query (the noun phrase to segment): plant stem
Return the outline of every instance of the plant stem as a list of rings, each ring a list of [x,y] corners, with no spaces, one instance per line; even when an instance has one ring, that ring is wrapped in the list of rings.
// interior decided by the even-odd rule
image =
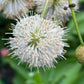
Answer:
[[[83,41],[81,34],[79,30],[78,24],[76,18],[75,11],[74,13],[74,8],[72,7],[70,7],[72,14],[75,25],[76,30],[81,44],[83,45],[84,44]],[[72,5],[72,0],[68,0],[70,5],[71,3]]]
[[[44,18],[44,14],[45,15],[48,4],[49,0],[46,0],[45,6],[43,11],[42,14],[42,18]]]

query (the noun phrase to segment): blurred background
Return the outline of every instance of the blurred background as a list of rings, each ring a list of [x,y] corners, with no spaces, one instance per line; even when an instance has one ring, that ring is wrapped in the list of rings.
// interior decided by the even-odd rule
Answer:
[[[10,23],[15,23],[15,21],[13,20],[7,19],[2,16],[2,10],[0,13],[0,84],[84,84],[84,66],[78,63],[78,62],[75,57],[75,50],[80,44],[75,28],[74,23],[72,18],[70,18],[70,19],[66,24],[67,28],[69,28],[69,32],[68,32],[66,37],[64,37],[68,39],[67,43],[71,46],[68,48],[64,48],[68,51],[67,52],[64,56],[68,59],[67,60],[61,59],[56,59],[58,60],[58,64],[54,64],[56,65],[56,68],[51,68],[45,72],[44,72],[42,68],[41,67],[38,74],[38,72],[36,68],[33,68],[33,69],[32,73],[28,67],[25,63],[21,63],[18,67],[17,63],[20,61],[13,58],[11,60],[11,57],[6,55],[9,53],[7,47],[3,44],[7,42],[1,39],[3,38],[5,38],[9,37],[9,35],[5,35],[5,32],[8,32],[10,27]],[[82,35],[84,41],[84,0],[79,0],[79,5],[80,9],[79,10],[76,14],[77,20],[79,25],[80,31]]]

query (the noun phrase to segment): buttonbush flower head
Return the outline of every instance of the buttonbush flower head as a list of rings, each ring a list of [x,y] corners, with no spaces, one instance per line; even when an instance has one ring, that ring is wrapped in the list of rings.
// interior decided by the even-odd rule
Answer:
[[[64,57],[63,55],[64,51],[63,47],[68,45],[67,44],[63,42],[62,36],[63,37],[65,32],[64,29],[57,25],[52,21],[48,20],[46,20],[42,18],[38,15],[34,15],[36,16],[33,16],[21,18],[20,19],[17,23],[18,24],[14,25],[13,32],[8,34],[13,34],[14,37],[10,37],[9,40],[8,44],[10,44],[10,49],[14,51],[11,54],[13,53],[13,56],[16,56],[17,55],[20,60],[20,62],[18,63],[25,62],[30,65],[28,66],[31,67],[35,67],[40,68],[38,67],[43,67],[44,70],[44,66],[50,67],[54,67],[54,66],[53,62],[57,62],[55,58],[60,57],[58,56]]]
[[[83,65],[84,65],[84,45],[79,45],[81,46],[78,46],[75,52],[77,60],[79,60],[77,61]]]
[[[26,0],[28,5],[28,8],[31,9],[33,8],[34,4],[33,0]]]
[[[71,9],[70,11],[68,0],[49,0],[49,2],[45,16],[46,19],[49,19],[53,17],[57,20],[59,20],[63,22],[66,22],[69,18],[67,17],[71,16]],[[36,5],[37,5],[37,11],[36,9],[37,13],[41,14],[44,8],[44,6],[46,2],[46,0],[34,0]],[[78,0],[72,0],[72,1],[76,6],[74,8],[76,12],[78,8]]]
[[[4,5],[6,5],[8,1],[9,0],[0,0],[0,9],[1,11],[4,7]]]
[[[3,14],[8,18],[14,18],[22,14],[26,14],[28,12],[26,0],[9,0],[7,4],[5,6]]]
[[[4,12],[3,10],[3,14],[5,17],[13,19],[17,17],[25,14],[28,13],[30,8],[32,8],[33,4],[33,1],[31,0],[32,1],[28,0],[0,0],[0,9],[2,10],[3,8]]]
[[[0,6],[6,4],[8,1],[9,0],[0,0]]]

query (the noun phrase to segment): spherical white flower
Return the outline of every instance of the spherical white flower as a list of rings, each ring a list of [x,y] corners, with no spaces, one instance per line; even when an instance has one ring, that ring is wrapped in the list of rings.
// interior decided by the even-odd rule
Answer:
[[[27,3],[26,0],[9,0],[7,4],[5,5],[3,15],[4,13],[4,17],[5,16],[8,18],[14,18],[22,14],[26,14],[28,11],[27,7]]]
[[[28,5],[28,8],[31,9],[33,8],[34,4],[33,0],[26,0]]]
[[[67,22],[65,21],[69,20],[69,16],[71,16],[71,9],[70,11],[68,0],[49,0],[48,6],[46,11],[45,18],[48,19],[52,18],[53,17],[57,20],[59,20],[63,22]],[[44,8],[46,1],[47,0],[34,0],[36,5],[37,5],[37,11],[36,9],[37,13],[40,13],[41,14]],[[78,8],[78,0],[72,0],[72,1],[76,6],[74,8],[76,12]]]
[[[0,0],[0,10],[3,10],[3,14],[5,17],[13,19],[18,17],[19,16],[24,15],[29,12],[29,9],[32,9],[33,5],[34,7],[33,0]]]
[[[0,6],[6,4],[8,1],[9,0],[0,0]]]
[[[34,15],[36,16],[24,17],[22,20],[21,17],[19,22],[18,20],[16,25],[14,25],[13,33],[12,33],[14,37],[13,38],[11,37],[8,39],[11,40],[7,43],[10,43],[10,49],[15,51],[11,52],[14,53],[13,56],[16,56],[16,54],[21,61],[18,63],[23,62],[27,62],[25,63],[29,64],[29,67],[38,67],[36,68],[41,67],[43,67],[44,70],[44,66],[52,67],[54,66],[53,61],[57,62],[56,61],[55,58],[59,57],[59,56],[63,57],[64,50],[63,47],[66,46],[67,46],[65,42],[64,44],[62,37],[63,37],[65,32],[64,29],[57,25],[52,21],[48,20],[46,20],[42,18],[38,15]]]
[[[9,0],[0,0],[0,9],[1,11],[4,7],[4,5],[6,5],[8,1]]]

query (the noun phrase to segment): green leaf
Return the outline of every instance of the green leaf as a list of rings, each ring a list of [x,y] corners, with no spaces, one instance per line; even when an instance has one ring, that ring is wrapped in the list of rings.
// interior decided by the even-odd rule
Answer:
[[[59,81],[60,83],[63,79],[67,79],[68,81],[69,77],[68,75],[71,74],[70,78],[73,78],[71,77],[75,71],[76,74],[80,69],[81,67],[81,65],[77,63],[69,63],[67,59],[67,61],[63,61],[56,65],[57,68],[56,69],[52,69],[46,72],[42,71],[41,72],[40,74],[42,81],[43,84],[59,84]],[[64,83],[67,84],[69,83]],[[68,80],[67,78],[68,76]],[[77,71],[76,72],[76,70],[77,70]]]
[[[34,80],[36,84],[41,84],[41,80],[38,72],[36,72],[33,77],[33,81]]]
[[[80,13],[76,14],[77,21],[78,23],[79,29],[82,35],[83,33],[84,35],[84,12],[78,12]],[[73,20],[74,19],[71,19],[68,24],[69,25],[67,25],[69,29],[70,27],[70,33],[73,34],[77,34]]]
[[[74,65],[71,69],[66,72],[66,77],[63,81],[63,84],[72,84],[75,79],[79,74],[77,73],[80,71],[81,67],[81,65],[77,63],[77,64]]]

